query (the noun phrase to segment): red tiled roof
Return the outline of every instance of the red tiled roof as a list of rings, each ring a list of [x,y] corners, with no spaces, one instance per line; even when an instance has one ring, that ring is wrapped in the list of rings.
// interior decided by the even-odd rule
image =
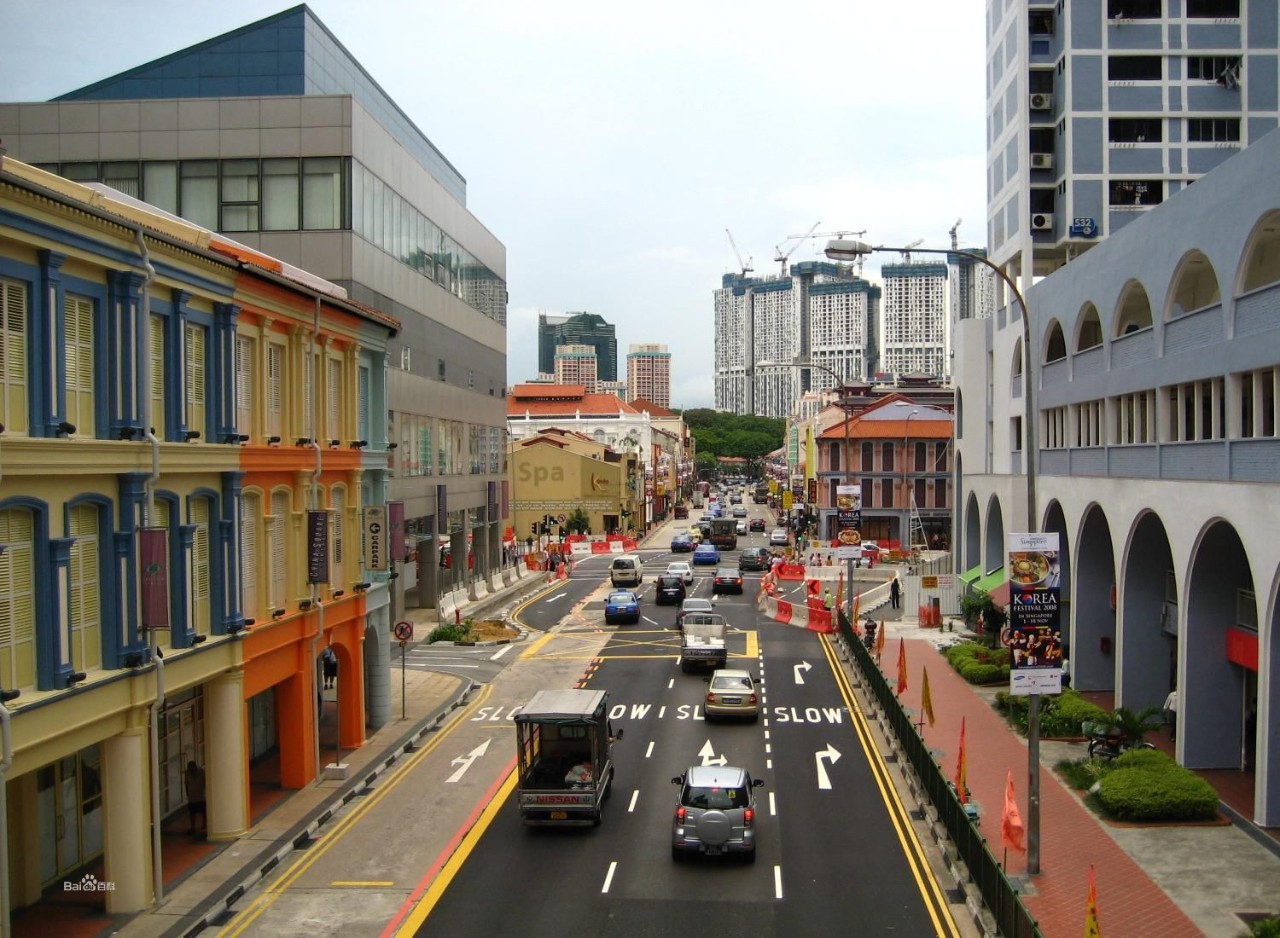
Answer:
[[[539,417],[564,417],[598,415],[637,414],[637,410],[613,394],[582,394],[575,397],[555,397],[548,399],[535,399],[514,394],[508,397],[507,412],[509,417],[521,417],[526,414]],[[580,392],[583,386],[576,386]]]
[[[515,386],[512,391],[511,397],[519,399],[539,399],[544,400],[555,399],[559,400],[585,397],[586,390],[585,385],[533,384],[526,383]]]
[[[630,402],[637,411],[649,413],[651,417],[657,417],[661,418],[677,416],[674,412],[644,398],[637,398]]]

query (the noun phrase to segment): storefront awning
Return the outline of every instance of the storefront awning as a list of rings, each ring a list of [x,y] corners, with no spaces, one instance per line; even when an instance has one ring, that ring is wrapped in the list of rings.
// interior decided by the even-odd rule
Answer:
[[[973,583],[974,590],[992,593],[997,587],[1008,582],[1004,566],[995,571],[981,577]]]
[[[1007,609],[1010,601],[1010,583],[1006,580],[990,591],[990,595],[994,604]]]
[[[978,565],[959,575],[959,580],[963,585],[968,586],[975,582],[982,574],[982,566]]]

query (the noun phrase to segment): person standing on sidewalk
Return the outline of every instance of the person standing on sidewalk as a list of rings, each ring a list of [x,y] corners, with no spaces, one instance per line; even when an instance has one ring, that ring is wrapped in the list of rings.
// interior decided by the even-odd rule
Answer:
[[[193,835],[207,832],[207,809],[205,776],[204,772],[194,760],[189,760],[185,774],[185,783],[189,817],[189,827],[188,834]],[[199,828],[196,823],[198,817],[200,821]]]
[[[1163,714],[1166,722],[1169,726],[1170,730],[1170,741],[1176,741],[1177,722],[1179,699],[1178,691],[1175,686],[1165,700],[1163,707]]]
[[[890,592],[891,608],[896,609],[900,608],[900,603],[901,591],[898,578],[895,576],[891,583]]]

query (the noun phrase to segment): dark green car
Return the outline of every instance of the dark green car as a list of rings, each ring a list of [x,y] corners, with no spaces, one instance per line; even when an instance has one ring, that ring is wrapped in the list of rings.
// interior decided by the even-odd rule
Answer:
[[[772,557],[766,549],[758,547],[748,547],[741,551],[738,561],[738,568],[739,572],[748,571],[767,571]]]

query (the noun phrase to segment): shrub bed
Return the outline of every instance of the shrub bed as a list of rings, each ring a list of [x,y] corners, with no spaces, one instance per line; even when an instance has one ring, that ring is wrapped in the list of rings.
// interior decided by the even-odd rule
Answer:
[[[945,650],[945,655],[952,666],[966,681],[972,684],[989,684],[1009,680],[1009,650],[1002,647],[993,649],[975,642],[965,642],[951,647]]]
[[[1073,690],[1068,689],[1058,696],[1047,695],[1041,697],[1040,716],[1040,731],[1042,738],[1078,737],[1081,733],[1081,724],[1086,721],[1105,722],[1109,716],[1105,710],[1089,702]],[[995,707],[1025,734],[1027,728],[1028,708],[1028,697],[1001,692],[996,695]]]
[[[1101,778],[1097,795],[1100,804],[1109,816],[1121,821],[1212,820],[1217,816],[1218,795],[1210,784],[1163,753],[1152,750],[1127,753],[1115,760],[1115,768]]]
[[[428,644],[442,641],[451,642],[468,640],[471,631],[470,626],[470,620],[462,624],[440,624],[428,634]]]

